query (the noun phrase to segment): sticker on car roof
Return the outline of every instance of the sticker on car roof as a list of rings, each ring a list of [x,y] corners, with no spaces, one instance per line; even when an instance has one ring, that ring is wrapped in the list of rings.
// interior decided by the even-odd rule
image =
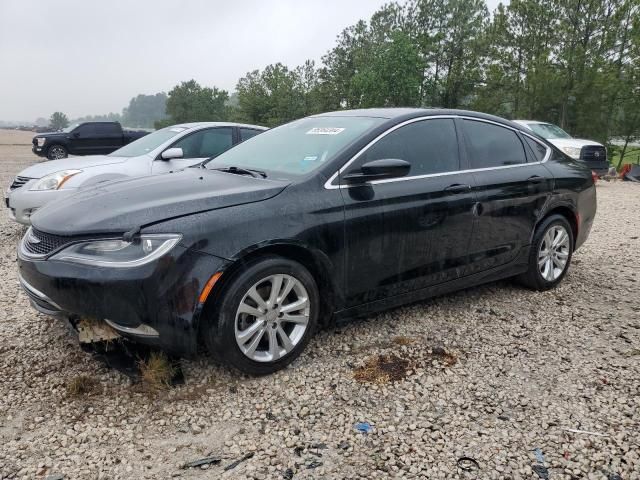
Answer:
[[[315,127],[306,132],[307,135],[336,135],[340,133],[346,129],[344,128],[319,127]]]

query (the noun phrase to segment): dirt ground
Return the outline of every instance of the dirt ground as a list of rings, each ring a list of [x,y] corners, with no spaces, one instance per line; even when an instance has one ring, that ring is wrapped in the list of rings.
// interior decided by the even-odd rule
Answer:
[[[314,337],[305,353],[290,368],[269,377],[247,378],[202,358],[182,362],[186,384],[155,392],[150,391],[80,350],[76,339],[61,322],[35,312],[18,286],[14,248],[24,229],[0,213],[0,478],[131,479],[303,478],[615,479],[640,479],[640,267],[640,185],[624,182],[598,183],[598,215],[588,242],[575,255],[571,271],[557,290],[535,293],[506,281],[479,287],[325,330]],[[18,171],[39,159],[30,152],[31,133],[0,131],[0,184],[4,190]],[[220,462],[184,469],[184,463],[212,455]]]

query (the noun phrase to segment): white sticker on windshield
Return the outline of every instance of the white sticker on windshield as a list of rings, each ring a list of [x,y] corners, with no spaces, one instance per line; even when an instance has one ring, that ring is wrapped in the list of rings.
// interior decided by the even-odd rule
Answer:
[[[344,128],[319,127],[315,127],[308,131],[306,134],[311,135],[336,135],[340,133],[346,129]]]
[[[303,162],[309,162],[316,161],[318,157],[316,156],[307,156],[303,158]]]
[[[186,130],[186,128],[176,127],[170,129],[171,132],[175,132],[179,133],[185,130]]]

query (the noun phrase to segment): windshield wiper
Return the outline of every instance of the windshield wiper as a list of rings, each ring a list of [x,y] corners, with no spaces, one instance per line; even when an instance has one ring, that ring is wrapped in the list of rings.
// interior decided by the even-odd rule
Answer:
[[[223,172],[242,175],[249,175],[256,178],[267,178],[266,172],[258,170],[239,167],[233,166],[223,167],[213,168],[212,170],[222,171]]]

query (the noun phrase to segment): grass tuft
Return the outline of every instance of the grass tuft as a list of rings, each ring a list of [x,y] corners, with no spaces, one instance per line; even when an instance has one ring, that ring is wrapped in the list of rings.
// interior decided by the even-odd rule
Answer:
[[[99,383],[95,378],[85,375],[80,375],[71,379],[66,385],[66,391],[69,396],[80,396],[89,394],[94,393],[98,389]]]
[[[175,369],[171,362],[163,352],[152,352],[147,359],[140,360],[138,364],[141,375],[143,385],[151,390],[161,390],[170,387],[172,379],[175,373]]]

